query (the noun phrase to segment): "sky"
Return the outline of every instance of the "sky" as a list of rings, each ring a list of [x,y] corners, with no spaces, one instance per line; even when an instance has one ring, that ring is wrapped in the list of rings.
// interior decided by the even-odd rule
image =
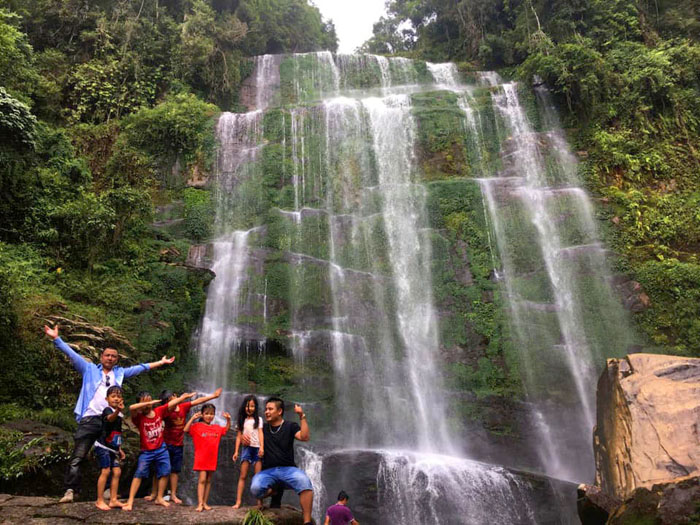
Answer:
[[[339,43],[339,53],[350,53],[372,36],[372,26],[385,12],[385,0],[311,0],[319,9],[325,19],[332,19],[335,25]]]

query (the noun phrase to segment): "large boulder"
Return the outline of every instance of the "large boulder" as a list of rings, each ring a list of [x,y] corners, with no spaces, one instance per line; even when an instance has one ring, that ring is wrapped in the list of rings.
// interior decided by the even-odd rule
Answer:
[[[609,359],[598,384],[597,397],[597,426],[594,432],[594,446],[596,462],[596,483],[604,492],[622,499],[628,498],[638,488],[650,489],[653,485],[666,482],[676,478],[700,475],[700,359],[664,355],[633,354],[621,359]]]

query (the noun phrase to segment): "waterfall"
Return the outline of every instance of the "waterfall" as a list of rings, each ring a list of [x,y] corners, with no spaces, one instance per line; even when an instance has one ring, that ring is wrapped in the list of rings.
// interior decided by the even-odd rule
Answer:
[[[555,390],[571,410],[554,414],[545,407],[532,413],[535,426],[541,437],[537,448],[546,471],[556,477],[575,480],[591,480],[594,463],[589,442],[595,419],[595,380],[605,356],[620,354],[626,350],[626,322],[620,303],[610,293],[607,265],[597,234],[590,199],[578,185],[574,160],[558,126],[548,130],[550,164],[545,161],[541,133],[535,132],[520,102],[516,83],[504,83],[491,93],[496,108],[510,136],[508,165],[501,175],[480,180],[501,256],[504,285],[510,306],[510,317],[520,349],[526,387],[532,399],[542,401]],[[545,125],[557,126],[550,106],[546,110]],[[490,87],[497,82],[492,75],[482,75]],[[570,435],[562,438],[563,430]]]
[[[577,167],[546,89],[540,87],[523,97],[517,84],[503,81],[495,72],[478,72],[475,84],[466,85],[457,66],[370,55],[337,55],[320,52],[258,57],[255,61],[256,109],[247,113],[221,115],[218,127],[219,146],[215,192],[217,207],[212,269],[217,274],[208,291],[206,310],[196,339],[202,377],[209,381],[202,389],[222,385],[237,399],[250,390],[261,396],[281,392],[288,401],[303,402],[311,423],[313,449],[300,447],[300,461],[312,477],[317,496],[316,519],[342,485],[377,487],[372,497],[382,508],[374,519],[400,523],[569,523],[573,509],[570,496],[554,497],[553,484],[537,476],[504,467],[529,468],[564,480],[587,481],[593,465],[591,448],[594,378],[605,357],[624,352],[629,343],[625,315],[610,291],[611,280],[592,205],[577,176]],[[441,136],[442,128],[426,139],[420,118],[438,111],[457,124],[459,139],[451,151],[468,167],[454,178],[475,190],[472,210],[486,226],[483,236],[490,252],[483,258],[500,292],[509,327],[504,339],[517,350],[516,364],[528,402],[523,409],[529,419],[526,460],[514,452],[498,467],[476,461],[471,434],[454,430],[468,417],[453,406],[460,395],[448,378],[454,353],[484,351],[476,348],[450,348],[442,339],[445,322],[464,322],[468,319],[452,317],[436,277],[447,234],[436,225],[422,142]],[[441,106],[422,112],[421,101],[439,99]],[[338,457],[355,465],[350,471]]]

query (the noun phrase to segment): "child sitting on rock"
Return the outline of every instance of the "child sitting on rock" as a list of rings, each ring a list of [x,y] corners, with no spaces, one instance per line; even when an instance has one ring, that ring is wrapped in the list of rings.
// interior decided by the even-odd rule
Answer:
[[[138,395],[139,402],[128,407],[132,413],[132,422],[138,427],[140,435],[141,449],[135,474],[131,484],[128,502],[121,509],[127,511],[132,510],[135,497],[143,478],[149,478],[151,467],[155,468],[159,484],[157,496],[154,502],[167,508],[170,504],[163,499],[163,495],[170,471],[170,462],[167,449],[164,443],[163,432],[164,427],[163,420],[164,415],[186,399],[191,397],[196,393],[187,393],[170,401],[167,404],[153,408],[156,404],[160,403],[160,399],[153,400],[150,394],[144,391]]]
[[[211,424],[215,416],[215,407],[211,404],[204,404],[200,413],[195,413],[185,425],[184,432],[191,434],[194,445],[194,471],[199,471],[199,475],[197,492],[198,496],[198,505],[195,511],[211,510],[211,507],[207,504],[211,487],[212,476],[217,467],[218,451],[221,438],[227,433],[231,425],[231,415],[224,411],[223,416],[227,422],[225,427]],[[193,422],[200,418],[198,423]]]
[[[122,440],[122,421],[124,406],[121,387],[114,385],[107,389],[106,398],[108,405],[102,412],[102,424],[101,433],[95,444],[95,452],[101,472],[97,484],[97,494],[96,505],[98,509],[107,511],[124,505],[118,501],[118,489],[121,470],[121,462],[126,456],[121,448]],[[112,476],[109,505],[104,500],[104,492],[110,472]]]

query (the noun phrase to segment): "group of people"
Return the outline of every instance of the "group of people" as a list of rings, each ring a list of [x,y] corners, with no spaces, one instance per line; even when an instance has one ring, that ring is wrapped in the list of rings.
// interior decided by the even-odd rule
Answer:
[[[226,422],[224,426],[213,424],[217,409],[209,402],[221,396],[222,388],[209,395],[193,399],[197,393],[191,392],[178,395],[165,389],[155,400],[148,391],[139,393],[136,402],[127,407],[132,421],[140,433],[140,453],[126,504],[119,501],[118,490],[122,461],[126,458],[122,446],[122,421],[125,411],[122,384],[125,379],[173,363],[176,358],[163,356],[159,361],[125,368],[118,366],[119,353],[113,348],[102,349],[99,365],[83,358],[59,337],[59,327],[44,326],[44,331],[53,341],[56,348],[65,354],[82,376],[82,386],[74,411],[78,426],[74,438],[74,446],[65,475],[66,491],[60,502],[72,502],[81,485],[80,467],[93,446],[100,470],[97,485],[97,508],[107,511],[117,507],[130,512],[142,481],[155,473],[151,494],[144,498],[164,507],[170,506],[163,495],[170,484],[170,502],[182,503],[177,494],[179,475],[182,468],[185,433],[191,435],[194,447],[194,471],[198,472],[197,497],[197,511],[211,510],[208,501],[213,474],[217,467],[220,439],[231,429],[231,415],[225,411],[222,415]],[[247,476],[252,464],[254,472],[250,490],[261,509],[264,498],[271,497],[279,504],[284,489],[293,489],[298,495],[305,525],[312,524],[313,489],[310,479],[294,462],[294,442],[310,440],[309,428],[302,406],[295,405],[294,410],[300,422],[284,420],[285,404],[280,397],[269,397],[264,405],[264,422],[259,413],[257,397],[250,395],[244,399],[237,414],[235,451],[231,460],[241,462],[235,507],[240,509]],[[341,491],[338,503],[328,508],[325,525],[358,524],[347,506],[347,494]],[[111,482],[108,502],[103,496],[111,475]],[[200,409],[187,418],[190,408],[200,405]]]

